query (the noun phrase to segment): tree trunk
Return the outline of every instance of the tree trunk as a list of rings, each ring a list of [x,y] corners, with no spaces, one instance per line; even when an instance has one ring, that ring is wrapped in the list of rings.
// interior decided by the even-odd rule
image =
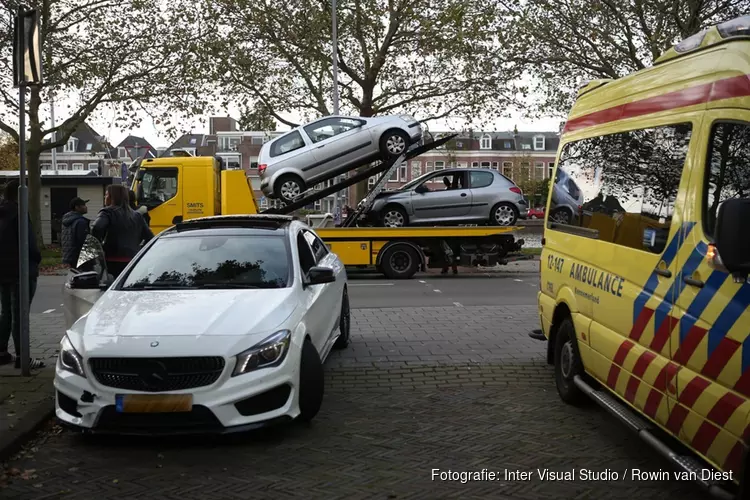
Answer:
[[[43,248],[42,226],[41,215],[41,177],[39,159],[42,144],[41,129],[42,125],[39,119],[39,110],[41,103],[41,96],[38,88],[31,87],[28,112],[30,134],[26,146],[26,163],[28,174],[28,191],[29,211],[37,242],[38,248]]]

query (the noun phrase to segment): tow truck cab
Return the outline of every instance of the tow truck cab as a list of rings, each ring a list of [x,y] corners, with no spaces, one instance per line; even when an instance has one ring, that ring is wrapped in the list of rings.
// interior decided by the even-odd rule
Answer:
[[[258,214],[258,209],[247,178],[243,170],[225,170],[222,159],[208,156],[194,157],[168,157],[146,159],[137,165],[131,188],[135,192],[138,205],[146,206],[151,220],[151,229],[156,234],[184,220],[202,217],[233,213]],[[222,206],[222,200],[232,200],[232,209]]]

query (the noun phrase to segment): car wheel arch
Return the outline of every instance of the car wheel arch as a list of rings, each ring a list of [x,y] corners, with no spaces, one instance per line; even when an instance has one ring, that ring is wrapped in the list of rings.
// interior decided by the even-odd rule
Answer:
[[[547,364],[554,365],[554,353],[557,331],[560,324],[565,318],[573,318],[573,311],[566,300],[561,300],[556,306],[554,311],[547,344]]]

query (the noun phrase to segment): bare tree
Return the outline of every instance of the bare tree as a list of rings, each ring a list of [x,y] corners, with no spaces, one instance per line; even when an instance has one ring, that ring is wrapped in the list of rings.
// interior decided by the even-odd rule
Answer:
[[[138,125],[140,111],[152,115],[169,104],[171,112],[183,111],[193,114],[202,113],[200,89],[205,81],[204,65],[206,53],[199,50],[200,42],[212,28],[203,20],[200,8],[188,0],[170,0],[170,9],[164,10],[158,0],[36,0],[24,3],[39,10],[42,41],[44,86],[30,88],[27,92],[26,112],[28,125],[27,166],[29,177],[29,209],[38,239],[41,245],[40,178],[39,157],[41,153],[66,144],[72,133],[98,110],[108,106],[116,112],[116,126]],[[4,12],[0,26],[5,37],[0,56],[0,129],[17,141],[18,95],[12,80],[12,30],[10,24],[18,2],[11,0],[1,0],[0,6]],[[57,110],[58,116],[65,117],[55,127],[51,126],[44,115],[53,90],[58,100],[66,99],[75,101],[69,108]],[[160,122],[165,129],[174,125],[167,119]],[[57,135],[54,142],[48,139],[54,131]]]
[[[337,2],[338,46],[337,61],[340,71],[341,113],[368,116],[409,112],[422,121],[446,117],[473,119],[480,115],[499,115],[516,96],[509,83],[516,76],[499,55],[497,33],[502,31],[507,15],[501,3],[476,0],[342,0]],[[327,0],[304,0],[288,3],[265,0],[204,0],[207,9],[224,25],[216,41],[217,71],[234,99],[261,102],[280,123],[295,126],[285,115],[294,111],[306,118],[330,114],[332,90],[331,2]]]

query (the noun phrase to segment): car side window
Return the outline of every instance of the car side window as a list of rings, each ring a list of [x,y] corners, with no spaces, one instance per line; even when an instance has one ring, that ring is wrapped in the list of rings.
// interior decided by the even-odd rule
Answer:
[[[555,182],[551,187],[551,199],[548,221],[555,223],[552,230],[571,231],[596,239],[661,255],[668,239],[676,198],[692,134],[692,124],[679,124],[624,132],[584,139],[566,144],[561,153]]]
[[[703,209],[703,219],[704,231],[709,238],[713,239],[717,214],[719,208],[724,201],[734,198],[750,198],[750,123],[716,123],[712,130],[709,156],[706,168],[706,179],[704,183]]]
[[[487,172],[476,172],[472,171],[470,175],[470,184],[472,189],[487,187],[493,183],[494,179],[494,174]]]
[[[311,124],[304,127],[306,133],[314,144],[335,136],[349,131],[359,126],[358,120],[343,118],[329,118]]]
[[[304,236],[312,250],[316,263],[319,263],[329,252],[327,248],[320,238],[316,235],[310,231],[304,230]]]
[[[270,156],[274,157],[302,148],[304,145],[304,141],[301,135],[298,131],[294,131],[280,138],[273,143],[270,150]]]
[[[316,262],[313,253],[302,232],[299,232],[297,238],[297,243],[300,266],[304,275],[308,274],[311,268],[315,266]]]

